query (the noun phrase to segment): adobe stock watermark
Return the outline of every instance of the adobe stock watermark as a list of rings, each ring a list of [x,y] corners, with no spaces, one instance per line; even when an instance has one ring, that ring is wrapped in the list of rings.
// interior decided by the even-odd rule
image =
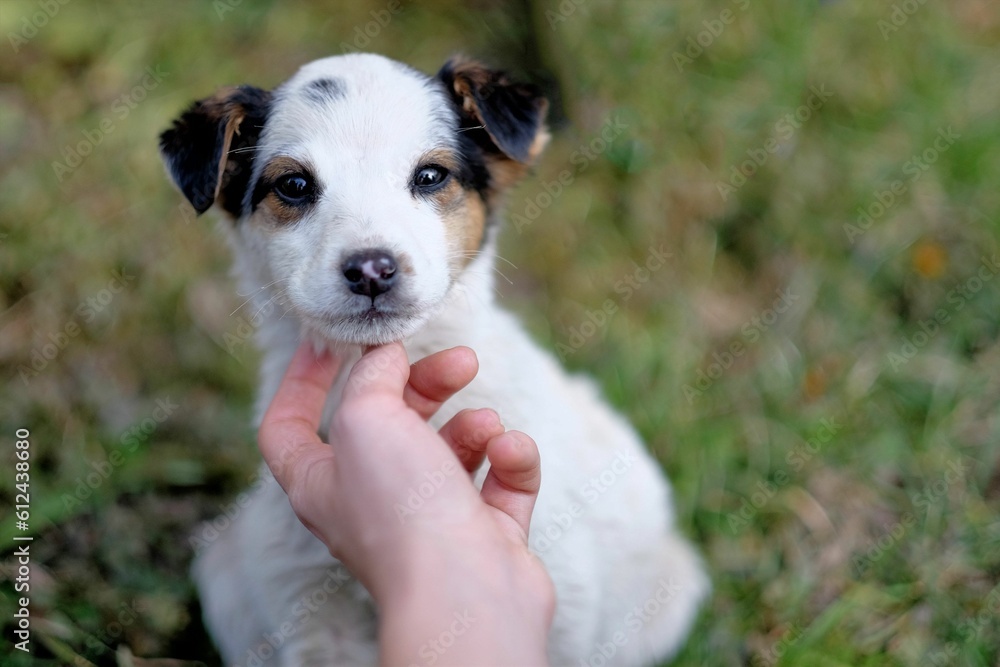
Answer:
[[[373,40],[377,38],[383,29],[388,26],[394,17],[402,13],[402,0],[390,0],[386,4],[384,9],[371,10],[369,13],[373,20],[367,22],[362,25],[355,26],[350,43],[341,42],[339,46],[342,54],[356,52],[369,48]]]
[[[759,480],[754,490],[749,496],[741,497],[739,509],[727,515],[727,525],[734,535],[740,530],[749,526],[754,517],[777,495],[778,491],[790,482],[793,477],[786,469],[779,469],[772,476],[772,480]],[[843,428],[842,424],[838,423],[836,417],[821,419],[813,434],[802,444],[792,449],[786,454],[785,463],[796,473],[802,470],[806,463],[819,453],[822,448],[831,442]]]
[[[548,9],[545,12],[545,16],[552,31],[555,31],[561,24],[565,22],[581,7],[586,4],[588,0],[561,0],[556,7],[556,10]]]
[[[856,224],[845,223],[843,228],[849,242],[853,245],[856,239],[870,229],[874,222],[882,218],[931,167],[961,136],[949,126],[938,128],[938,135],[930,146],[919,154],[915,154],[901,166],[905,179],[896,179],[884,190],[876,189],[873,193],[874,200],[866,205],[859,206],[856,212]]]
[[[133,600],[121,603],[115,616],[115,620],[110,622],[100,631],[92,633],[86,633],[85,645],[96,652],[106,651],[109,646],[113,646],[120,642],[126,629],[135,623],[141,616],[137,600]]]
[[[686,46],[683,51],[674,51],[673,58],[679,72],[683,72],[685,66],[690,65],[704,54],[706,49],[708,49],[736,19],[738,12],[745,12],[750,6],[752,0],[731,0],[732,4],[736,5],[736,11],[729,8],[723,9],[719,14],[717,18],[703,21],[704,30],[699,31],[696,35],[689,35],[686,40]]]
[[[877,561],[904,537],[906,533],[916,525],[916,516],[911,512],[905,512],[900,519],[887,528],[883,534],[870,544],[868,549],[862,554],[855,555],[851,562],[856,576],[860,577],[867,571],[869,567]]]
[[[19,53],[20,49],[36,36],[47,26],[70,0],[41,0],[35,4],[39,9],[28,15],[23,16],[20,21],[20,26],[17,32],[8,32],[7,36],[15,55]]]
[[[617,664],[614,658],[622,648],[650,622],[656,618],[682,590],[682,586],[672,578],[662,578],[657,583],[657,587],[641,605],[636,605],[624,616],[620,625],[605,641],[597,643],[589,656],[578,661],[579,667],[605,667],[610,664]]]
[[[394,504],[394,510],[400,523],[404,523],[421,509],[427,501],[437,493],[449,477],[453,476],[463,468],[455,461],[449,459],[437,470],[424,472],[425,479],[416,486],[407,489],[405,505],[398,502]]]
[[[213,0],[212,6],[216,13],[217,18],[221,21],[225,18],[226,14],[233,12],[235,9],[243,4],[243,0]]]
[[[203,522],[197,527],[197,532],[189,535],[188,545],[196,555],[200,553],[218,539],[231,527],[246,508],[263,493],[267,484],[272,483],[277,484],[274,474],[268,465],[260,465],[255,472],[247,478],[248,488],[240,493],[230,502],[224,502],[219,505],[218,514],[208,521]],[[297,454],[293,447],[282,450],[280,460],[270,462],[280,472],[289,459]]]
[[[256,333],[276,312],[279,305],[279,295],[267,294],[267,300],[259,307],[253,301],[255,294],[229,315],[236,315],[234,324],[231,328],[225,331],[219,339],[212,338],[213,342],[221,348],[242,365],[248,344],[252,342]],[[248,305],[255,310],[250,316],[235,314]],[[261,292],[272,286],[268,285],[260,288],[256,291]]]
[[[453,620],[441,633],[420,646],[417,652],[421,662],[411,663],[409,667],[416,667],[434,665],[455,643],[461,637],[477,622],[468,610],[453,613]]]
[[[918,516],[912,512],[907,511],[868,547],[863,554],[855,554],[851,561],[856,576],[860,577],[905,537],[908,531],[916,525]],[[966,478],[971,467],[959,457],[948,463],[947,467],[941,476],[932,483],[926,484],[922,490],[911,497],[912,504],[925,518],[932,507],[940,501],[954,484]]]
[[[769,667],[776,664],[785,654],[789,648],[797,642],[804,632],[802,626],[797,623],[792,623],[772,645],[764,652],[755,654],[749,663],[754,667]]]
[[[716,181],[716,187],[723,201],[727,201],[730,195],[734,194],[768,162],[770,156],[778,152],[783,142],[787,141],[830,99],[834,96],[833,92],[826,90],[825,84],[810,87],[810,93],[805,103],[780,118],[775,122],[769,137],[760,147],[748,149],[746,153],[749,158],[738,165],[732,165],[728,181]]]
[[[696,399],[704,395],[723,374],[733,366],[738,359],[745,355],[751,345],[757,342],[778,320],[780,316],[787,312],[801,296],[792,293],[791,288],[781,288],[776,291],[776,297],[770,306],[751,317],[741,328],[741,340],[732,341],[725,350],[712,352],[711,362],[697,370],[695,384],[684,384],[682,390],[690,406]]]
[[[622,296],[617,300],[609,298],[602,303],[600,309],[586,310],[585,315],[586,319],[577,326],[570,326],[568,341],[556,343],[556,351],[561,361],[565,361],[567,357],[580,349],[592,338],[608,326],[613,316],[633,297],[635,293],[648,283],[654,274],[666,266],[667,260],[673,257],[672,253],[664,251],[663,243],[658,246],[648,246],[646,257],[641,265],[633,261],[634,270],[624,275],[614,283],[614,292]]]
[[[530,538],[530,548],[536,555],[546,552],[570,530],[579,518],[585,515],[590,507],[632,469],[638,458],[636,454],[623,452],[619,450],[612,461],[598,474],[591,477],[579,490],[579,494],[584,499],[585,504],[573,502],[563,511],[554,513],[547,524],[542,524],[536,516]]]
[[[295,636],[324,605],[346,585],[354,580],[345,567],[338,565],[328,569],[322,582],[311,591],[301,595],[291,607],[288,618],[272,631],[266,631],[260,635],[259,641],[248,649],[239,665],[247,667],[260,667],[273,658],[291,637]]]
[[[995,253],[990,257],[982,256],[977,272],[966,280],[956,283],[946,296],[947,307],[939,308],[928,318],[918,321],[919,330],[901,338],[901,344],[897,351],[887,353],[887,361],[894,372],[907,364],[951,321],[952,314],[962,310],[968,301],[983,289],[1000,271],[1000,260]]]
[[[60,329],[47,335],[48,342],[34,347],[29,355],[30,365],[20,364],[17,370],[19,377],[26,386],[55,360],[83,330],[81,323],[91,323],[104,311],[135,277],[117,270],[112,272],[112,277],[103,288],[94,295],[80,302],[74,310],[73,315]]]
[[[901,2],[893,4],[888,19],[881,19],[877,22],[877,26],[884,40],[888,41],[890,35],[900,30],[909,20],[928,0],[904,0]]]
[[[606,152],[629,126],[617,115],[606,120],[597,136],[585,144],[581,144],[571,153],[570,163],[575,169],[562,169],[553,181],[542,181],[543,192],[525,198],[525,205],[521,214],[513,213],[511,219],[518,234],[538,219],[542,212],[549,208],[560,195],[573,184],[576,178],[585,171],[602,154]]]
[[[119,437],[119,446],[114,449],[102,460],[90,461],[90,467],[94,470],[83,476],[79,476],[74,480],[75,486],[72,493],[64,493],[60,496],[64,510],[70,510],[83,503],[119,469],[128,460],[128,455],[134,452],[149,439],[162,423],[172,416],[179,406],[168,397],[155,400],[155,406],[148,417],[133,425]]]
[[[251,477],[251,487],[241,492],[230,502],[224,502],[219,505],[218,513],[209,520],[199,523],[196,532],[188,536],[188,544],[194,554],[198,555],[223,535],[235,522],[242,513],[262,492],[264,484],[273,477],[269,469],[264,466],[261,471]]]
[[[943,648],[928,655],[929,664],[935,667],[943,667],[957,664],[956,660],[960,654],[960,646],[967,644],[976,639],[988,625],[995,623],[1000,614],[1000,585],[996,585],[985,598],[981,609],[974,615],[964,620],[958,627],[959,640],[947,642]]]
[[[349,53],[366,49],[374,38],[387,26],[394,16],[402,12],[402,0],[389,0],[384,9],[371,10],[369,13],[374,19],[362,25],[356,26],[354,30],[352,44],[340,42],[341,53]],[[243,4],[244,0],[213,0],[212,6],[216,13],[217,18],[221,21],[225,20],[226,15],[234,11]]]
[[[94,128],[82,130],[83,139],[74,144],[68,144],[61,150],[63,161],[55,160],[51,164],[54,173],[60,183],[82,165],[85,160],[116,128],[119,123],[125,120],[138,105],[170,75],[157,65],[146,68],[144,77],[137,84],[117,98],[111,105],[111,115],[103,117]]]

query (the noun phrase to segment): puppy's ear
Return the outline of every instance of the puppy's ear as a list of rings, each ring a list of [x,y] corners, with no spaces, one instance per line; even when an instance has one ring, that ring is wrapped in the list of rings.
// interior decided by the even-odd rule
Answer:
[[[534,85],[513,83],[504,72],[490,70],[479,62],[455,56],[439,70],[438,77],[452,96],[460,111],[462,130],[487,153],[499,153],[522,164],[531,164],[544,147],[550,137],[544,125],[548,102]]]
[[[271,93],[251,86],[240,86],[222,89],[213,96],[196,102],[175,121],[172,127],[161,134],[159,143],[162,156],[175,183],[200,215],[217,202],[226,211],[237,218],[241,215],[244,195],[248,186],[255,148],[270,107]]]

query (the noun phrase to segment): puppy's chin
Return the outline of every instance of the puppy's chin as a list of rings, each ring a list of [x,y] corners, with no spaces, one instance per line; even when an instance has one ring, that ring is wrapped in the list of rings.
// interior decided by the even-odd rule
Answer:
[[[323,341],[334,347],[345,345],[354,345],[364,347],[376,346],[403,340],[419,331],[429,319],[429,315],[393,315],[379,313],[375,315],[355,315],[335,320],[312,318],[303,318],[304,331],[315,341]]]

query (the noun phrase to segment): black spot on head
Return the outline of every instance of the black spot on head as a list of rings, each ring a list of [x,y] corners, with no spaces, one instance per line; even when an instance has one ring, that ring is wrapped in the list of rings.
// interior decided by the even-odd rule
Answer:
[[[345,85],[341,80],[330,78],[323,78],[312,81],[304,87],[304,94],[311,100],[322,103],[339,99],[345,95]]]

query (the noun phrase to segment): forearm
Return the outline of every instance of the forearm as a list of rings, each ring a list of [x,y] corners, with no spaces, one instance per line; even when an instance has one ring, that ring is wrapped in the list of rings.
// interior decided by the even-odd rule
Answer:
[[[528,589],[499,562],[484,563],[476,558],[484,552],[463,550],[467,558],[447,562],[438,559],[413,569],[414,577],[400,577],[398,588],[385,595],[385,602],[380,605],[380,663],[385,666],[412,665],[547,665],[545,650],[551,601],[538,591]]]
[[[539,624],[526,624],[524,615],[504,600],[486,598],[453,600],[448,604],[433,598],[432,591],[406,606],[385,610],[379,629],[380,664],[393,667],[401,665],[494,665],[501,666],[518,665],[529,666],[546,664],[544,636],[539,637]]]

